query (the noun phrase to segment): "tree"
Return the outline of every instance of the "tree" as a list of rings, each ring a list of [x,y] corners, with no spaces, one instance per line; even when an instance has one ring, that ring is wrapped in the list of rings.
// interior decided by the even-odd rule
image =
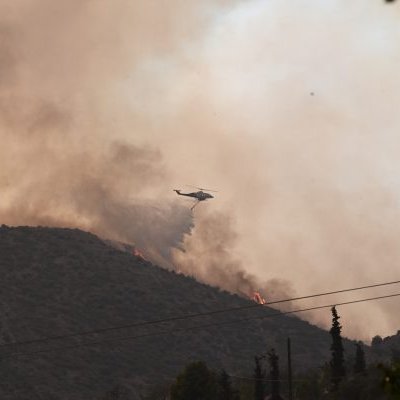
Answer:
[[[229,376],[226,372],[225,370],[222,370],[219,375],[218,384],[218,400],[234,400],[236,397],[234,390],[233,391],[231,380]]]
[[[256,356],[255,359],[254,380],[254,400],[264,400],[265,394],[265,372],[262,366],[261,361],[263,357]]]
[[[280,383],[279,362],[279,358],[274,349],[271,349],[268,353],[268,359],[270,367],[271,392],[271,396],[268,398],[271,400],[279,400],[281,399],[280,392]]]
[[[371,346],[373,346],[373,347],[381,345],[383,341],[382,337],[378,335],[374,336],[371,342]]]
[[[171,389],[171,400],[217,400],[217,386],[215,376],[213,372],[209,370],[205,363],[201,362],[193,362],[187,366],[181,374],[177,378]]]
[[[400,400],[400,363],[392,363],[391,367],[387,367],[380,364],[378,367],[382,370],[384,375],[381,383],[385,390],[390,396],[390,398],[396,400]]]
[[[356,351],[354,369],[354,373],[358,374],[361,373],[365,373],[366,368],[365,355],[362,343],[358,342],[357,344],[356,342]]]
[[[332,390],[337,392],[340,381],[345,377],[346,373],[344,362],[344,351],[342,341],[341,332],[342,328],[339,322],[340,317],[338,315],[335,307],[332,307],[331,311],[332,313],[332,326],[330,332],[332,339],[331,351],[332,357],[330,362],[331,376]]]
[[[391,351],[391,357],[392,363],[400,363],[400,349],[398,348],[392,348]]]

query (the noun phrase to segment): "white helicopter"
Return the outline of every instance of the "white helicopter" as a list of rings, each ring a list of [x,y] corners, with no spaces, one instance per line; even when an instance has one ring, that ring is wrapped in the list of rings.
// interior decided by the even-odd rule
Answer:
[[[177,189],[173,189],[178,195],[183,196],[195,198],[197,201],[191,208],[192,211],[201,201],[203,201],[214,198],[214,196],[206,192],[217,192],[214,190],[206,189],[198,187],[192,186],[200,191],[188,193],[182,193],[182,191]]]

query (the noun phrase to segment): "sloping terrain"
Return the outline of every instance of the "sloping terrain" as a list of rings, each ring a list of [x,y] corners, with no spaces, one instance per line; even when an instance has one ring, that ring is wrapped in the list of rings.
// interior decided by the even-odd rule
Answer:
[[[372,341],[371,352],[372,357],[376,360],[395,361],[400,363],[400,330],[395,335],[389,336],[383,338],[379,336],[374,337]]]
[[[137,395],[155,383],[170,379],[190,360],[200,359],[217,368],[223,367],[231,374],[252,375],[254,356],[274,346],[283,359],[281,369],[285,369],[285,348],[287,336],[292,339],[294,369],[301,370],[322,364],[329,356],[330,338],[328,333],[295,317],[282,316],[275,318],[244,321],[231,325],[211,326],[205,329],[183,330],[188,327],[267,315],[276,311],[266,307],[237,312],[157,324],[137,326],[82,336],[77,336],[48,341],[15,345],[13,343],[107,328],[238,306],[254,304],[242,298],[199,283],[193,279],[164,270],[126,252],[117,250],[95,236],[78,230],[22,227],[13,228],[2,226],[0,230],[0,399],[98,399],[115,385],[122,385]],[[81,346],[90,341],[100,343],[90,346]],[[161,335],[152,335],[161,331],[170,333]],[[110,340],[121,337],[130,338],[116,341]]]

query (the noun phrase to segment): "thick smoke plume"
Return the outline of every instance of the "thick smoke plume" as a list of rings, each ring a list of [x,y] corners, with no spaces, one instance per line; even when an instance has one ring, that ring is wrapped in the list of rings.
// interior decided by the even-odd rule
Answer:
[[[120,115],[124,102],[111,97],[125,95],[118,90],[118,79],[126,80],[131,73],[128,68],[135,70],[138,59],[152,53],[171,51],[176,41],[175,36],[183,29],[188,38],[196,33],[194,28],[181,22],[178,26],[174,26],[176,7],[165,15],[144,4],[132,6],[122,0],[111,9],[106,2],[62,2],[56,5],[48,0],[35,5],[27,1],[19,1],[14,7],[3,9],[8,23],[3,20],[1,35],[1,66],[3,82],[1,89],[1,112],[2,142],[8,144],[1,149],[3,205],[0,214],[2,223],[17,225],[22,224],[78,227],[89,230],[109,239],[136,244],[151,260],[169,268],[176,267],[170,252],[182,248],[184,235],[188,235],[193,225],[193,218],[188,208],[166,196],[172,189],[166,182],[171,181],[171,175],[165,163],[159,142],[143,144],[141,139],[148,131],[148,127],[140,127],[140,115],[128,121]],[[202,280],[246,295],[250,293],[248,278],[240,277],[237,264],[228,284],[202,276]],[[121,18],[126,6],[133,20],[122,21],[117,32],[110,29],[117,18]],[[228,262],[221,259],[221,266],[215,266],[212,276],[218,271],[229,276]],[[161,24],[159,33],[147,24],[134,25],[142,18]],[[181,257],[182,263],[178,268],[187,273],[187,261]],[[132,47],[126,47],[127,35],[132,35]],[[185,13],[191,13],[192,6],[185,6]],[[132,128],[132,137],[125,133]]]
[[[0,223],[81,227],[111,239],[134,243],[153,260],[241,294],[259,288],[268,299],[399,279],[400,198],[398,171],[400,71],[400,9],[374,0],[338,1],[244,1],[210,0],[198,1],[18,0],[0,3]],[[389,334],[398,330],[397,302],[393,300],[339,309],[347,335],[366,339],[376,334]],[[188,203],[171,192],[184,183],[210,187],[220,190],[215,199],[197,208],[193,220]],[[330,325],[329,313],[313,313],[307,317],[322,326]],[[344,295],[325,302],[346,301]],[[306,305],[322,304],[320,298]],[[365,298],[382,292],[365,293]]]
[[[120,74],[117,56],[121,50],[116,45],[119,33],[113,33],[110,23],[115,19],[104,16],[108,9],[105,2],[58,2],[44,1],[34,4],[28,1],[16,1],[13,6],[1,5],[0,38],[0,103],[1,175],[0,179],[2,196],[0,219],[5,224],[24,224],[79,227],[93,231],[107,238],[134,243],[145,250],[148,256],[160,263],[168,263],[170,248],[179,247],[184,234],[193,226],[190,211],[166,199],[157,200],[157,195],[162,192],[169,174],[158,146],[138,144],[121,134],[123,121],[114,121],[116,111],[120,108],[112,91],[114,83],[112,76]],[[137,130],[138,126],[130,125],[123,128]],[[92,17],[96,20],[92,24],[87,19]]]
[[[260,278],[248,272],[246,266],[246,258],[236,255],[238,236],[233,225],[232,217],[222,212],[209,212],[202,217],[201,223],[196,226],[191,233],[186,235],[182,248],[174,250],[173,255],[175,266],[179,271],[194,277],[198,280],[250,298],[254,296],[255,292],[260,292],[267,302],[274,300],[294,297],[294,291],[289,282],[277,279],[270,279],[264,283]]]

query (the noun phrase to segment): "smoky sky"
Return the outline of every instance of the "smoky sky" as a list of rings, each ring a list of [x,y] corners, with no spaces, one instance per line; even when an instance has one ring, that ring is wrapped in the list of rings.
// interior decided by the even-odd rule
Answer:
[[[241,293],[259,289],[268,298],[306,294],[398,279],[400,253],[397,243],[400,231],[399,148],[400,47],[399,8],[374,0],[347,2],[343,0],[305,1],[193,1],[17,0],[0,3],[0,216],[2,223],[81,227],[111,239],[135,243],[155,261],[190,274],[203,281]],[[340,308],[346,335],[367,339],[376,334],[388,335],[398,330],[397,299]],[[217,188],[216,198],[198,206],[192,216],[189,201],[176,196],[171,189],[185,189],[186,184]],[[306,318],[325,327],[329,325],[329,312],[315,312]],[[355,293],[326,301],[341,301],[364,296]],[[383,293],[396,292],[395,287],[385,289]],[[322,304],[321,298],[306,305]],[[366,298],[383,290],[365,293]]]

